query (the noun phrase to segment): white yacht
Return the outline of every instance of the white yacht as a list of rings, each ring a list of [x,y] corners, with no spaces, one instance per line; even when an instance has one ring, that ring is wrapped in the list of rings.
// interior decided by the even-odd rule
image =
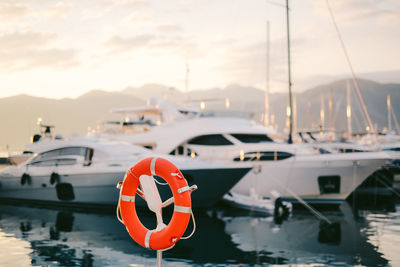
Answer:
[[[77,137],[61,140],[40,141],[34,149],[34,155],[28,160],[21,164],[4,168],[0,172],[0,199],[26,203],[30,202],[74,206],[113,206],[117,204],[119,191],[115,187],[118,181],[122,181],[127,170],[142,158],[158,156],[153,152],[140,146],[113,142],[90,138]],[[189,158],[164,155],[160,156],[171,161],[180,169],[190,185],[195,184],[200,188],[192,194],[193,206],[202,207],[210,207],[218,201],[250,170],[249,166],[239,167],[224,163],[212,163],[194,160]],[[168,186],[160,186],[159,190],[162,198],[172,196]],[[138,205],[145,205],[145,201],[137,200]]]
[[[321,154],[318,150],[303,144],[288,144],[280,141],[277,133],[259,124],[245,119],[216,117],[196,117],[191,119],[173,120],[151,128],[145,132],[134,134],[101,135],[109,139],[120,140],[150,148],[157,153],[186,156],[206,160],[235,162],[239,166],[245,163],[252,163],[253,169],[231,190],[235,193],[250,195],[250,191],[262,198],[274,198],[274,195],[279,195],[282,199],[290,201],[298,201],[300,197],[307,202],[325,204],[330,203],[337,204],[345,200],[347,196],[371,174],[387,161],[389,157],[385,152],[374,152],[335,154],[331,153]]]

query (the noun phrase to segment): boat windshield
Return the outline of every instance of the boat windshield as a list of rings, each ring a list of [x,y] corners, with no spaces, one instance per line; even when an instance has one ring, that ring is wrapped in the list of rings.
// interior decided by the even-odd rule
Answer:
[[[231,136],[232,136],[240,141],[240,142],[245,143],[260,143],[269,142],[273,142],[273,140],[265,134],[231,134]]]

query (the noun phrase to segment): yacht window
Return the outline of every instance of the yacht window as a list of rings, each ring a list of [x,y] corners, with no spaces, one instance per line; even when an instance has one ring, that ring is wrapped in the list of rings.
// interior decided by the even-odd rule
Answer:
[[[57,165],[73,165],[75,164],[77,160],[75,159],[70,159],[64,158],[66,159],[58,159],[57,161]]]
[[[87,148],[86,151],[85,157],[84,166],[89,166],[91,165],[94,152],[95,151],[91,148]]]
[[[182,146],[179,146],[168,154],[172,155],[183,155],[184,149],[185,148],[181,145]]]
[[[273,140],[266,135],[264,134],[230,134],[234,137],[243,143],[258,143],[269,142],[273,142]]]
[[[234,161],[268,161],[281,160],[289,158],[293,156],[293,154],[287,152],[277,151],[266,151],[262,152],[249,152],[245,153],[242,159],[239,157],[234,158]]]
[[[400,151],[400,147],[396,147],[392,148],[388,148],[382,150],[386,151]]]
[[[173,150],[168,154],[173,155],[184,155],[184,148],[183,146],[179,146],[175,149]],[[197,153],[189,148],[187,148],[186,151],[186,156],[195,157],[199,156],[198,155]]]
[[[356,149],[343,148],[339,148],[338,151],[341,153],[348,153],[359,152],[363,152],[362,150]]]
[[[28,165],[32,166],[39,167],[56,166],[57,160],[42,160],[44,161],[39,161],[33,162]]]
[[[331,154],[331,152],[325,149],[321,148],[316,148],[319,152],[321,154]]]
[[[76,159],[64,158],[60,158],[62,159],[58,159],[42,160],[30,163],[29,165],[39,167],[57,166],[68,165],[72,165],[76,164]]]
[[[212,135],[204,135],[193,138],[187,142],[189,143],[187,144],[202,145],[216,146],[227,145],[232,145],[232,143],[223,136],[218,134],[214,134]]]
[[[87,153],[88,148],[84,147],[64,147],[66,148],[61,148],[41,153],[37,156],[36,156],[34,160],[46,159],[49,158],[66,155],[80,155],[84,157],[88,154]]]

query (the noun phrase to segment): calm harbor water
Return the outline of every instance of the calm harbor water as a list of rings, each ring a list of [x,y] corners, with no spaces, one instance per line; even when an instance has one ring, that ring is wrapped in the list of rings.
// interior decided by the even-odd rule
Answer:
[[[163,266],[251,266],[276,265],[343,266],[400,266],[400,204],[385,202],[382,207],[373,209],[360,209],[347,203],[342,204],[339,210],[322,211],[324,215],[332,221],[330,225],[318,219],[309,212],[296,210],[283,220],[223,206],[210,210],[196,212],[197,231],[190,240],[182,240],[171,250],[164,252]],[[156,266],[156,253],[136,245],[126,231],[124,226],[118,222],[114,214],[91,213],[80,211],[8,205],[0,204],[0,266]],[[155,221],[155,216],[149,213],[140,215],[145,224]]]

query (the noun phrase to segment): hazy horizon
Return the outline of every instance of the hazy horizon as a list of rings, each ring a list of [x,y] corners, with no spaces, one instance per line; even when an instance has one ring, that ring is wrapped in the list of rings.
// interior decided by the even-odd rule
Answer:
[[[232,86],[247,87],[251,87],[265,92],[265,88],[261,88],[254,86],[237,83],[232,83],[222,87],[198,88],[194,88],[187,92],[181,88],[177,88],[163,84],[149,82],[151,83],[146,83],[139,86],[129,86],[115,90],[107,90],[103,88],[95,88],[83,91],[81,94],[71,97],[67,96],[55,97],[44,96],[31,94],[28,92],[17,93],[12,95],[6,96],[0,96],[0,100],[2,98],[13,97],[21,95],[51,99],[57,100],[66,99],[76,99],[86,94],[90,93],[94,91],[101,91],[111,93],[120,93],[127,89],[132,88],[140,88],[152,86],[162,86],[168,88],[172,88],[181,92],[182,93],[187,93],[205,90],[215,89],[219,89],[223,90]],[[358,76],[357,80],[365,80],[374,82],[382,84],[400,84],[400,70],[399,72],[399,76],[393,77],[397,72],[387,72],[388,75],[384,75],[387,73],[376,73],[377,77],[381,76],[381,78],[373,79],[368,79],[369,74],[362,74]],[[308,81],[309,87],[305,88],[302,90],[295,90],[294,93],[299,93],[304,92],[313,88],[342,80],[351,79],[351,77],[346,77],[344,74],[343,76],[339,76],[335,79],[334,77],[317,77],[312,81]],[[272,90],[271,94],[278,93],[286,93],[286,90],[276,91]]]

